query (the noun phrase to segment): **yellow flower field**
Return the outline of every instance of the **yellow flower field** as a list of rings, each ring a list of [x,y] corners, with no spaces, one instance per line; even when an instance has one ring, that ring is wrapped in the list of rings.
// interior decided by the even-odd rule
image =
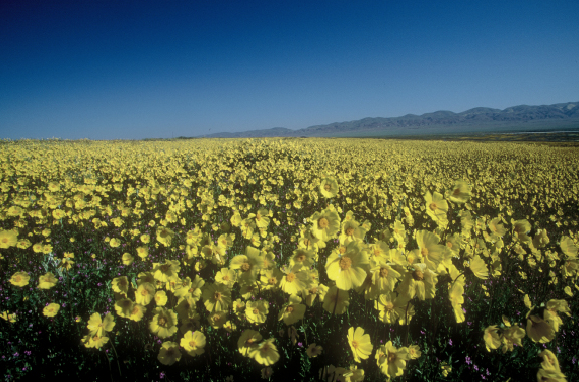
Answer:
[[[578,347],[579,148],[522,143],[322,139],[202,139],[159,141],[0,141],[0,233],[2,369],[6,380],[67,376],[89,380],[253,380],[257,379],[313,381],[440,380],[536,380],[570,381],[579,379]]]

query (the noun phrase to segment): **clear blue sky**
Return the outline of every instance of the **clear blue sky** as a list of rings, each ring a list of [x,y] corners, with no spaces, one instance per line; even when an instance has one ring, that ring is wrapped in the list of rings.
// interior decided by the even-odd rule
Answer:
[[[579,0],[562,1],[362,1],[192,0],[188,1],[58,0],[5,0],[0,2],[0,138],[135,139],[150,137],[192,136],[225,131],[229,132],[278,127],[297,129],[313,125],[375,117],[390,117],[444,110],[459,112],[479,106],[503,109],[518,104],[537,105],[579,101]]]

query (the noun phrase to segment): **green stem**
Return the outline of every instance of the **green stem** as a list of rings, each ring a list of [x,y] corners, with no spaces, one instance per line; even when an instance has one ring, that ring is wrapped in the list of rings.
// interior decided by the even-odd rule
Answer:
[[[109,369],[111,378],[111,381],[114,382],[114,379],[112,375],[112,371],[111,367],[110,360],[107,355],[105,351],[104,354],[107,360],[109,365]]]
[[[116,356],[116,361],[118,366],[119,374],[122,376],[121,368],[120,367],[118,354],[114,345],[114,340],[112,337],[110,342],[112,346],[114,352]]]
[[[407,326],[407,330],[405,342],[405,347],[409,346],[408,345],[409,329],[408,315],[408,311],[410,303],[411,300],[409,300],[407,304],[406,310],[405,313],[405,323]]]
[[[460,276],[464,274],[464,271],[462,272],[453,280],[453,285],[454,283]]]
[[[307,337],[307,332],[306,334],[307,327],[307,323],[306,325],[305,320],[304,318],[303,331],[305,339],[305,343],[308,344]]]

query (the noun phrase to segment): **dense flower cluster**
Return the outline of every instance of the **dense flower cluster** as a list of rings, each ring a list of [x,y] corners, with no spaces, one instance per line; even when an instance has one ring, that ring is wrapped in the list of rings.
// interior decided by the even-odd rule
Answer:
[[[305,142],[271,139],[266,140],[210,140],[199,143],[44,143],[4,144],[0,149],[1,206],[0,253],[4,258],[17,248],[19,256],[34,256],[53,261],[40,276],[21,262],[7,278],[12,288],[34,287],[48,292],[89,257],[86,251],[70,252],[52,238],[59,229],[77,233],[69,241],[81,249],[84,232],[98,232],[105,256],[126,267],[108,282],[114,306],[102,319],[100,312],[91,313],[82,343],[88,348],[106,347],[116,321],[145,322],[147,330],[159,340],[158,362],[169,366],[183,357],[204,355],[210,330],[236,336],[239,353],[266,367],[261,374],[269,376],[281,356],[274,337],[263,339],[268,320],[280,321],[295,343],[295,328],[316,305],[328,315],[344,315],[356,293],[371,304],[383,326],[411,325],[417,303],[436,298],[445,282],[444,294],[454,315],[453,325],[464,325],[469,318],[464,297],[470,283],[499,278],[515,260],[543,273],[570,298],[576,293],[579,266],[577,216],[568,214],[569,205],[578,205],[577,174],[564,167],[555,167],[532,147],[509,146],[510,150],[452,145],[453,150],[441,150],[430,142],[415,143],[363,141],[363,149],[343,140]],[[526,329],[505,319],[502,326],[491,325],[482,334],[487,350],[511,351],[527,337],[538,344],[551,342],[565,323],[559,313],[571,314],[569,305],[562,295],[533,305],[526,294]],[[353,361],[359,363],[373,356],[380,371],[390,379],[402,375],[409,362],[422,356],[418,345],[395,346],[389,338],[370,338],[363,327],[352,327],[341,341],[348,342]],[[319,371],[351,381],[364,380],[364,370],[353,364],[347,369],[332,366]],[[545,349],[540,377],[563,378],[556,356]],[[47,300],[42,314],[55,320],[62,306]],[[312,342],[304,352],[313,359],[322,353],[322,347]],[[558,153],[572,169],[578,158],[563,149]],[[516,155],[533,158],[522,173]],[[14,313],[5,311],[1,317],[13,323],[18,319]],[[445,377],[453,369],[446,364],[440,367]],[[532,276],[521,269],[517,274],[522,279]],[[476,161],[476,154],[496,160]]]

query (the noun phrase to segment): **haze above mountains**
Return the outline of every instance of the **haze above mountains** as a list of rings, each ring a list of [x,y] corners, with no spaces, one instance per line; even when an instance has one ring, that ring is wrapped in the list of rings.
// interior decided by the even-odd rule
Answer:
[[[358,120],[311,126],[303,129],[294,130],[281,127],[276,127],[268,129],[230,133],[224,132],[204,135],[201,137],[212,138],[286,137],[371,137],[390,136],[452,134],[486,133],[492,132],[541,131],[550,131],[562,129],[579,129],[579,102],[569,102],[549,105],[532,106],[524,105],[510,107],[503,110],[483,107],[477,107],[458,113],[447,111],[437,111],[420,115],[410,114],[399,117],[383,118],[385,117],[366,118]]]

